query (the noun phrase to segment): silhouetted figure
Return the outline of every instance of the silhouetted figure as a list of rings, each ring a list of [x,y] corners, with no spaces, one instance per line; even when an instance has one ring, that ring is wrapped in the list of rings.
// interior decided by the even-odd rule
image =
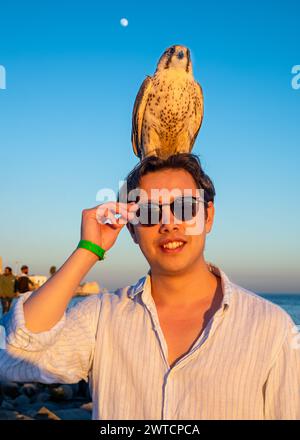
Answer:
[[[51,277],[52,276],[55,274],[57,269],[56,270],[56,266],[51,266],[49,272]]]
[[[0,295],[2,306],[2,310],[3,314],[9,311],[13,298],[17,296],[16,291],[16,277],[13,275],[11,267],[6,266],[4,272],[0,277]]]

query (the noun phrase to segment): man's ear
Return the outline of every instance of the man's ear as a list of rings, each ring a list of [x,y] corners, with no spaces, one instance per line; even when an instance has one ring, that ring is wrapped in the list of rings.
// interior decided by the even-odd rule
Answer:
[[[138,243],[138,242],[134,228],[134,226],[129,222],[127,222],[126,225],[127,229],[128,229],[133,240],[137,245]]]
[[[213,225],[215,210],[213,202],[209,201],[211,202],[208,202],[208,205],[206,209],[205,225],[205,229],[206,233],[209,233],[211,230]]]

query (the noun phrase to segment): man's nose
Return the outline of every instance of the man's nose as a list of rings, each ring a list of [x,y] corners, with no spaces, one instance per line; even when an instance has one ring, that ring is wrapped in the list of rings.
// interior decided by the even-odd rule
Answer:
[[[168,230],[178,229],[178,223],[175,223],[175,218],[172,212],[171,211],[170,206],[166,205],[162,207],[162,211],[161,228],[165,228],[163,229]]]

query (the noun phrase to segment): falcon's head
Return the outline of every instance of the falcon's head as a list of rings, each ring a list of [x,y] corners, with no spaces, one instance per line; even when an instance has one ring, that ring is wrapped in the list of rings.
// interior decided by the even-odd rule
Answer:
[[[165,69],[172,69],[183,70],[188,73],[192,73],[192,65],[190,57],[190,52],[188,48],[184,46],[180,45],[173,45],[165,50],[158,62],[156,71],[161,71]]]

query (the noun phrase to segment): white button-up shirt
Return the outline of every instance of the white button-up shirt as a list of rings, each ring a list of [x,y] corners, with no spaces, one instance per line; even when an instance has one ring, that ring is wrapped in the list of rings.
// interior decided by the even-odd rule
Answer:
[[[89,380],[93,399],[93,419],[118,420],[138,420],[265,419],[300,419],[300,340],[297,328],[288,314],[278,306],[231,282],[224,272],[210,264],[210,269],[221,278],[223,297],[222,304],[188,352],[176,362],[172,369],[168,363],[168,348],[159,321],[156,306],[151,294],[151,277],[149,272],[134,285],[125,287],[112,292],[105,290],[78,303],[67,311],[59,322],[49,331],[34,334],[25,327],[23,309],[23,303],[33,292],[28,292],[18,299],[12,310],[2,319],[6,332],[6,350],[0,350],[0,378],[16,381],[28,381],[74,383],[82,379]]]

